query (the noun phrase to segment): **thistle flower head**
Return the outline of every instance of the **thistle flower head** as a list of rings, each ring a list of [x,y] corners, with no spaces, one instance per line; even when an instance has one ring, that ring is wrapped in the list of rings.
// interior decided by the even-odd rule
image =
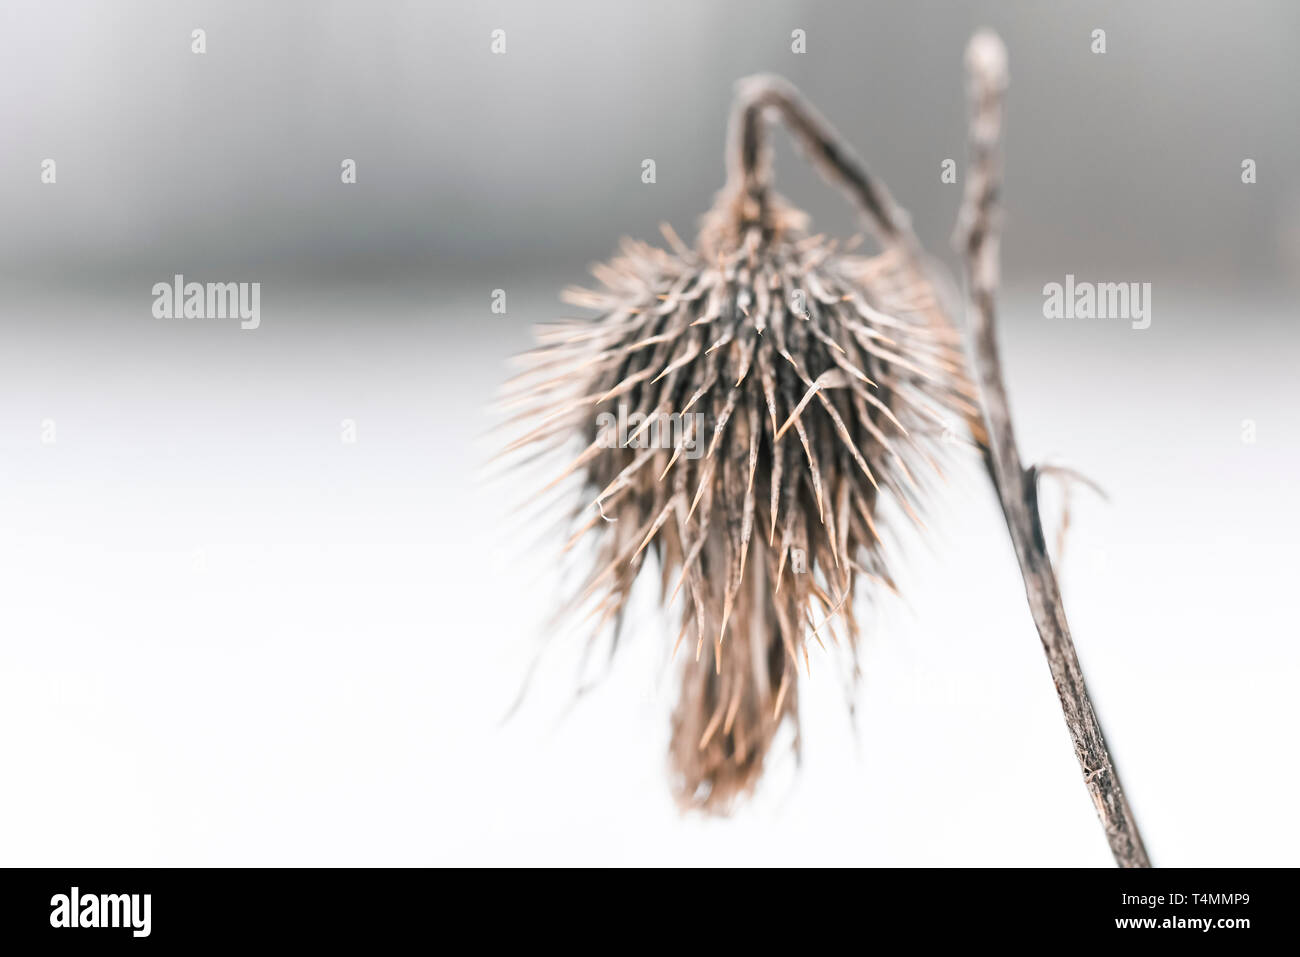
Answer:
[[[670,750],[676,794],[688,806],[724,811],[756,782],[776,732],[788,721],[796,731],[799,672],[810,665],[810,644],[856,643],[855,594],[895,587],[881,547],[881,506],[891,498],[899,508],[888,512],[920,522],[923,498],[952,422],[975,415],[958,337],[937,299],[934,285],[898,245],[872,256],[852,254],[807,231],[807,218],[772,193],[761,158],[737,165],[691,248],[665,226],[666,250],[626,239],[614,260],[592,269],[601,289],[568,289],[565,299],[597,316],[546,326],[517,386],[532,428],[513,448],[540,443],[581,446],[560,477],[579,476],[586,493],[569,546],[593,544],[597,558],[575,602],[600,628],[620,625],[634,583],[646,568],[658,571],[663,601],[679,615],[673,647],[682,671]],[[735,155],[749,150],[742,123]]]

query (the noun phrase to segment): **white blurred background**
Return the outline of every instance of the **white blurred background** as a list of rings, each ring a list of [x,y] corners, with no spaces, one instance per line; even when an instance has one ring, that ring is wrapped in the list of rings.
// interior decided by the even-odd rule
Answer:
[[[490,400],[533,323],[563,313],[557,294],[627,233],[651,240],[660,219],[687,235],[720,183],[723,124],[732,81],[758,69],[788,74],[859,147],[943,255],[959,189],[939,183],[939,161],[962,156],[961,47],[977,24],[1001,29],[1011,52],[1003,342],[1022,453],[1080,469],[1108,490],[1110,503],[1076,491],[1063,575],[1066,605],[1096,704],[1157,865],[1295,865],[1297,857],[1294,689],[1300,674],[1294,592],[1300,433],[1295,249],[1300,141],[1293,115],[1298,12],[1284,3],[1071,6],[1049,17],[1019,5],[654,4],[309,5],[15,3],[0,13],[0,206],[0,722],[0,863],[13,865],[534,864],[1108,865],[1109,854],[1082,784],[996,504],[974,461],[957,468],[926,541],[911,540],[899,598],[870,609],[854,720],[834,660],[817,656],[803,694],[804,763],[777,762],[754,800],[729,821],[679,816],[665,780],[673,625],[647,602],[605,679],[575,703],[580,636],[555,637],[515,718],[504,723],[558,599],[550,552],[506,510],[529,489],[518,480],[484,481]],[[198,281],[262,281],[262,325],[152,318],[150,286],[178,272]],[[1042,319],[1042,284],[1079,279],[1153,283],[1153,325]],[[783,144],[776,159],[779,187],[835,232],[854,228],[836,199]],[[341,158],[358,159],[358,185],[338,184]],[[507,56],[487,53],[494,27],[508,30]],[[489,313],[491,289],[508,289],[508,315]],[[208,29],[208,54],[189,53],[192,27]],[[1109,31],[1105,56],[1087,52],[1093,27]],[[1241,157],[1258,160],[1259,183],[1240,183]],[[38,181],[43,158],[58,159],[58,185]],[[658,159],[658,183],[640,184],[642,157]],[[808,30],[809,54],[789,53],[793,28]]]

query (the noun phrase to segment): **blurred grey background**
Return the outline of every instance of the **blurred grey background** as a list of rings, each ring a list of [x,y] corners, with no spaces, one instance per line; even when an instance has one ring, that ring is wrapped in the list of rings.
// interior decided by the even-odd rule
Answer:
[[[1056,3],[1048,11],[1017,3],[609,2],[516,3],[150,2],[108,5],[57,0],[15,0],[0,13],[0,55],[8,80],[0,94],[6,142],[0,165],[7,228],[0,237],[5,273],[92,282],[130,270],[253,270],[260,276],[389,277],[428,283],[542,273],[568,277],[625,233],[650,236],[664,219],[687,235],[721,183],[725,121],[733,82],[754,71],[776,71],[792,79],[847,136],[913,214],[920,235],[944,254],[960,187],[939,183],[942,159],[964,160],[961,50],[979,24],[999,29],[1013,55],[1008,130],[1006,272],[1011,283],[1070,271],[1146,280],[1173,274],[1236,285],[1293,275],[1300,260],[1300,130],[1295,122],[1300,7],[1287,2]],[[841,201],[785,149],[778,159],[778,182],[829,230],[852,231]],[[46,156],[59,161],[59,189],[44,189],[34,171]],[[358,186],[340,188],[341,159],[358,161]],[[642,158],[656,159],[659,182],[643,189],[639,176]],[[1242,158],[1258,161],[1258,184],[1240,183]],[[207,30],[208,53],[190,53],[190,30]],[[489,35],[506,29],[507,54],[489,54]],[[791,53],[793,29],[807,31],[807,54]],[[1106,54],[1091,53],[1091,31],[1106,30]]]
[[[837,662],[818,658],[802,698],[805,766],[776,768],[753,804],[731,821],[681,820],[668,797],[663,759],[673,684],[667,653],[674,631],[649,601],[607,679],[575,706],[576,635],[558,635],[518,719],[501,726],[557,600],[549,541],[524,533],[506,508],[535,487],[521,477],[485,483],[481,466],[499,442],[486,408],[533,323],[563,314],[557,295],[627,235],[654,240],[662,220],[688,238],[722,182],[725,123],[734,81],[759,70],[785,74],[851,141],[912,215],[923,242],[951,264],[947,243],[965,174],[961,52],[976,26],[997,28],[1010,49],[1002,337],[1021,452],[1082,470],[1111,493],[1109,503],[1078,492],[1062,571],[1067,608],[1096,702],[1157,865],[1296,864],[1294,710],[1300,643],[1294,608],[1300,455],[1298,5],[1287,2],[1000,3],[552,2],[362,3],[11,0],[0,6],[0,757],[12,783],[0,798],[0,848],[10,864],[621,863],[1098,864],[1110,861],[1073,758],[1000,516],[975,462],[961,464],[924,540],[907,549],[900,599],[871,606],[856,726],[848,720]],[[262,282],[261,328],[243,332],[235,321],[154,319],[151,287],[178,272],[195,281]],[[1082,281],[1152,283],[1152,322],[1044,319],[1042,287],[1070,273]],[[777,187],[831,234],[858,230],[840,201],[777,135]],[[1049,534],[1059,521],[1059,496],[1045,488]],[[494,288],[508,291],[507,315],[489,311]],[[342,160],[356,160],[358,183],[340,183]],[[957,160],[958,184],[939,181],[946,158]],[[493,29],[506,31],[506,55],[489,52]],[[57,184],[40,183],[44,159],[57,161]],[[657,183],[640,182],[644,158],[657,161]],[[193,29],[206,30],[206,54],[191,53]],[[1258,183],[1240,181],[1245,158],[1257,162]],[[807,53],[791,53],[794,29],[806,31]]]

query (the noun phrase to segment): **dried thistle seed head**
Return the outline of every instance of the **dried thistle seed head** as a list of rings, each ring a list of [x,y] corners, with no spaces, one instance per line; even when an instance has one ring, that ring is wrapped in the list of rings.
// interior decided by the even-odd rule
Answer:
[[[625,239],[619,256],[592,271],[604,288],[567,290],[568,302],[596,310],[598,317],[545,327],[517,389],[533,428],[511,448],[581,439],[582,449],[560,476],[580,475],[587,496],[569,543],[593,542],[598,558],[575,602],[575,611],[617,632],[634,583],[651,556],[658,565],[663,601],[680,608],[681,690],[673,715],[671,758],[676,794],[685,806],[724,811],[755,784],[777,730],[788,720],[797,732],[798,669],[809,664],[809,642],[855,644],[854,590],[894,588],[881,551],[879,512],[885,496],[919,524],[922,493],[952,422],[974,415],[959,339],[937,301],[933,285],[898,244],[875,256],[844,255],[833,241],[806,234],[806,217],[771,194],[760,148],[739,144],[755,161],[733,163],[733,174],[704,221],[694,250],[664,226],[668,250]]]

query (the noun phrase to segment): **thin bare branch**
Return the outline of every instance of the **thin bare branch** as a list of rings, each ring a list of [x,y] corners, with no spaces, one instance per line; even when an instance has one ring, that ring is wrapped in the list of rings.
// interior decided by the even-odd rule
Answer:
[[[999,283],[999,197],[1001,166],[999,151],[1004,95],[1007,84],[1007,59],[1004,45],[994,33],[983,31],[971,39],[966,57],[970,102],[969,144],[971,159],[955,242],[965,261],[973,370],[981,390],[989,444],[990,467],[1025,584],[1030,609],[1040,635],[1079,763],[1117,864],[1122,867],[1150,867],[1150,863],[1092,705],[1066,619],[1059,588],[1045,544],[1033,472],[1023,468],[1015,440],[996,339],[995,299]]]
[[[729,180],[761,206],[768,201],[770,180],[770,149],[766,139],[763,114],[770,110],[779,114],[811,162],[828,181],[841,187],[885,246],[901,247],[906,254],[919,260],[920,245],[912,231],[908,214],[896,203],[883,183],[871,175],[866,165],[831,125],[804,99],[793,85],[779,76],[759,74],[739,82],[731,120],[729,156]]]

